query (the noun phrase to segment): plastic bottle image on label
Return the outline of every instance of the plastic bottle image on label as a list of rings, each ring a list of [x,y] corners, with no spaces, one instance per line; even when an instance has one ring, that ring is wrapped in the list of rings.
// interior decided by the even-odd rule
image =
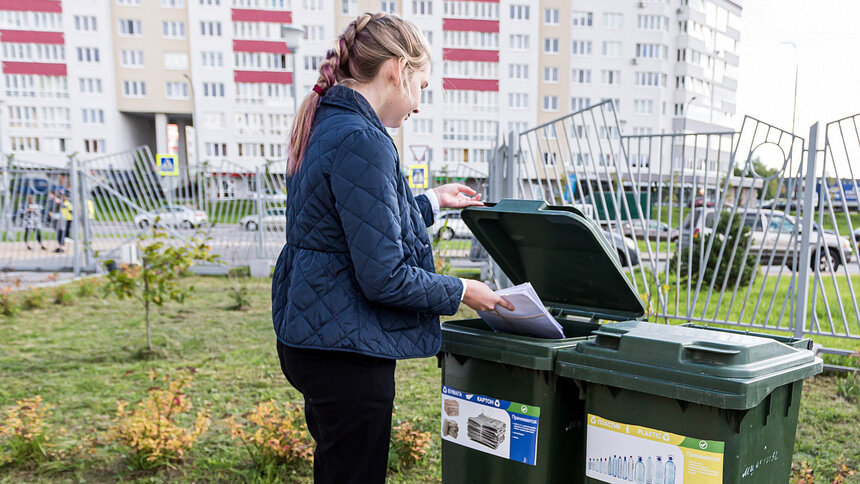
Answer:
[[[665,465],[665,484],[675,484],[675,473],[676,471],[672,456],[670,455]]]
[[[653,484],[653,469],[652,460],[650,456],[648,456],[647,461],[645,468],[645,484]]]
[[[637,461],[635,465],[635,484],[645,484],[645,467],[641,456],[639,456]]]
[[[654,484],[664,484],[664,464],[662,461],[660,456],[657,456],[656,459],[654,477]]]

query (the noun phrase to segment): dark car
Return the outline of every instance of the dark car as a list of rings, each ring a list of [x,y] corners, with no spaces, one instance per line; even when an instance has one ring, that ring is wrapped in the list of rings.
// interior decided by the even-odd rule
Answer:
[[[854,235],[854,239],[857,244],[858,248],[859,251],[860,249],[860,228],[856,229],[853,235]]]

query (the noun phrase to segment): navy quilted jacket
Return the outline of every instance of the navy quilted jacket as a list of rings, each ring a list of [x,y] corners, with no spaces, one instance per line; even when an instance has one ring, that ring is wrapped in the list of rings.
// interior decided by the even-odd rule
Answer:
[[[274,327],[278,340],[291,347],[339,350],[387,358],[429,357],[439,351],[441,339],[438,315],[456,313],[464,286],[458,278],[435,274],[433,256],[426,228],[433,223],[432,207],[425,196],[413,197],[399,166],[399,158],[392,140],[369,103],[357,91],[338,85],[327,90],[318,110],[304,160],[298,173],[287,180],[287,239],[276,265],[272,288]]]

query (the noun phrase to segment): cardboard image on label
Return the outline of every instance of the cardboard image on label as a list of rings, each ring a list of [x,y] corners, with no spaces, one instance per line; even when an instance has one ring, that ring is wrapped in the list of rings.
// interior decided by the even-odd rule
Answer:
[[[535,466],[537,454],[537,440],[540,411],[538,407],[512,402],[488,396],[473,394],[442,385],[441,411],[442,421],[441,436],[444,440],[489,454]]]
[[[650,428],[612,421],[590,413],[587,417],[585,469],[587,476],[604,482],[616,484],[644,484],[648,483],[671,484],[722,484],[724,442],[702,440]]]

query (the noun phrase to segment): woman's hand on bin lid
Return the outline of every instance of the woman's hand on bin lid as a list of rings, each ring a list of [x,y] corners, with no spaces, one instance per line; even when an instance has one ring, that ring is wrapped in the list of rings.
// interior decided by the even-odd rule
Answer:
[[[462,302],[474,310],[491,311],[498,305],[512,311],[515,309],[511,303],[499,295],[482,282],[470,279],[464,279],[466,286],[466,291]]]
[[[484,204],[480,199],[482,194],[477,194],[474,190],[465,185],[456,183],[450,183],[433,188],[439,202],[440,208],[464,208],[470,206],[483,206]]]

